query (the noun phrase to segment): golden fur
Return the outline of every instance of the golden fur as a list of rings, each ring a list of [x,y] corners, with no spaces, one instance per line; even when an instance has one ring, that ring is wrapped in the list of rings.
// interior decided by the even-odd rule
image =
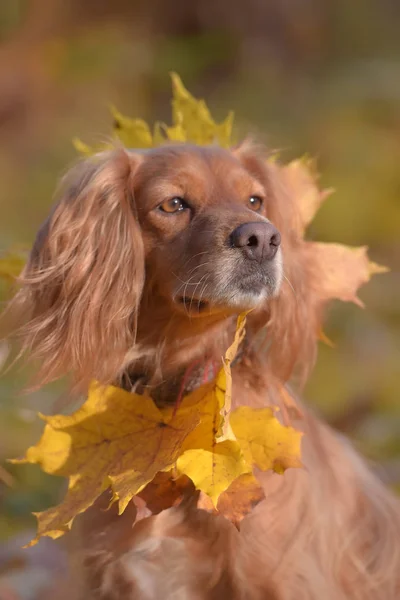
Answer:
[[[77,389],[83,390],[91,379],[123,385],[147,385],[152,391],[171,390],[170,383],[195,361],[219,360],[233,335],[236,313],[247,308],[254,308],[248,319],[248,330],[243,355],[233,370],[233,405],[263,406],[280,403],[277,389],[281,382],[303,382],[314,363],[321,308],[317,299],[318,274],[311,255],[298,233],[296,207],[286,192],[273,165],[267,165],[258,149],[246,143],[233,151],[177,145],[141,152],[118,149],[82,162],[68,174],[62,186],[61,198],[39,233],[21,281],[21,286],[5,317],[17,325],[23,353],[40,363],[38,386],[68,374]],[[289,470],[283,477],[272,473],[257,474],[267,496],[242,523],[240,533],[227,521],[186,504],[140,522],[133,528],[135,508],[131,505],[122,517],[103,509],[105,497],[76,522],[73,556],[76,571],[68,585],[68,597],[78,599],[198,600],[227,598],[241,600],[395,600],[400,597],[400,513],[398,501],[368,469],[349,443],[310,413],[292,394],[300,410],[291,415],[292,424],[305,432],[303,448],[304,469]],[[226,242],[234,228],[247,223],[273,223],[283,237],[281,247],[270,261],[249,262]],[[189,203],[177,214],[160,213],[159,205],[177,196]],[[260,211],[253,212],[247,199],[254,196],[264,201]],[[247,292],[238,287],[241,278],[251,271]],[[253,282],[262,276],[266,283],[261,293]]]

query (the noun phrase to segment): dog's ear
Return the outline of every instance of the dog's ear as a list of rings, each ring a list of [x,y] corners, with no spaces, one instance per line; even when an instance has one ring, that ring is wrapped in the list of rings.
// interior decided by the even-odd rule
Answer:
[[[103,382],[111,382],[117,377],[125,356],[135,343],[136,324],[144,280],[144,254],[142,237],[137,220],[133,189],[134,173],[141,159],[121,149],[100,154],[79,164],[69,172],[62,183],[61,198],[38,234],[28,262],[21,276],[21,288],[10,305],[10,314],[17,313],[20,324],[18,332],[22,339],[22,351],[39,360],[41,364],[38,379],[39,386],[70,372],[78,387],[86,386],[90,379],[95,378]]]
[[[304,383],[314,363],[316,352],[316,341],[320,324],[320,309],[311,284],[315,279],[314,268],[301,233],[300,221],[296,202],[287,189],[279,164],[268,159],[265,150],[250,141],[246,141],[232,151],[249,172],[262,183],[267,193],[267,217],[280,231],[282,238],[282,246],[283,278],[280,290],[276,297],[268,300],[264,305],[249,315],[249,326],[264,330],[266,345],[268,352],[268,364],[273,374],[286,381],[294,375],[298,375],[298,383]]]

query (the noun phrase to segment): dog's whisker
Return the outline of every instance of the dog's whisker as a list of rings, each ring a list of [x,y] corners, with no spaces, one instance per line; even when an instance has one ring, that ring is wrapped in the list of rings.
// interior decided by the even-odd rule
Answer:
[[[195,299],[195,295],[198,285],[200,285],[203,280],[208,277],[208,273],[204,274],[202,278],[198,284],[196,286],[194,290],[192,296],[191,294],[190,305],[190,311],[191,313],[194,297]]]
[[[201,284],[204,278],[204,274],[198,282],[191,282],[194,277],[193,271],[194,271],[198,268],[205,266],[206,266],[210,263],[208,262],[200,264],[196,267],[190,272],[191,276],[186,282],[180,280],[182,284],[177,290],[174,294],[174,301],[179,295],[179,293],[182,289],[184,285],[184,290],[183,297],[186,297],[186,292],[189,285],[194,286],[195,286],[194,290],[191,295],[191,297],[195,296],[195,293],[197,288],[199,284]]]
[[[182,288],[183,286],[192,285],[197,285],[198,282],[192,282],[191,279],[193,279],[194,275],[193,277],[186,281],[180,280],[182,285],[181,285],[175,293],[174,296],[177,296],[179,292]]]
[[[191,282],[194,277],[194,275],[193,274],[190,278],[185,281],[186,282],[182,281],[182,285],[178,288],[177,292],[175,292],[174,297],[178,296],[179,292],[182,288],[184,285],[184,293],[183,295],[185,296],[187,288],[190,285],[198,285],[196,284],[200,282],[195,283],[191,283]],[[201,278],[200,281],[201,283]]]
[[[191,299],[190,304],[188,310],[187,303],[184,301],[187,296],[186,292],[191,281],[192,278],[193,280],[194,275],[192,275],[192,276],[187,282],[184,288],[183,296],[184,302],[183,302],[185,310],[188,316],[190,317],[191,305],[192,307],[193,294],[191,295]],[[191,285],[195,285],[195,290],[196,290],[198,285],[202,282],[202,277],[198,283],[197,281],[197,285],[193,284]]]
[[[208,261],[203,263],[202,263],[193,268],[190,272],[191,273],[192,273],[198,269],[202,267],[207,266],[210,264],[210,261]]]
[[[205,251],[199,252],[192,256],[190,256],[188,260],[183,264],[183,268],[185,268],[191,261],[196,259],[198,257],[205,254],[209,254],[209,251],[207,250]]]
[[[206,290],[208,283],[208,282],[210,278],[210,274],[207,274],[207,276],[202,288],[198,301],[198,312],[200,312],[202,299]]]

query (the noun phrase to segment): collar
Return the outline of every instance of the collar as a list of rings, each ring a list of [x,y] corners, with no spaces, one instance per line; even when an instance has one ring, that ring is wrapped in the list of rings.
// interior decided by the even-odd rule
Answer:
[[[197,389],[202,385],[209,383],[216,379],[218,373],[222,366],[222,360],[217,360],[214,358],[204,358],[195,361],[179,371],[172,377],[156,385],[151,385],[148,381],[145,374],[129,372],[124,375],[121,383],[121,387],[129,392],[141,394],[146,393],[151,396],[155,403],[159,407],[170,405],[180,406],[179,405],[183,397]],[[242,360],[245,351],[241,348],[231,364],[231,368]]]

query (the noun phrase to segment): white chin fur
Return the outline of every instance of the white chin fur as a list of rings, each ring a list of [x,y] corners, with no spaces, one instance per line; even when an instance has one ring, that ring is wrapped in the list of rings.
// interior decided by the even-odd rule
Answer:
[[[280,248],[274,260],[274,272],[269,285],[263,288],[260,292],[256,292],[240,290],[233,292],[228,296],[224,298],[220,297],[219,301],[233,308],[249,309],[256,308],[261,303],[267,299],[277,297],[280,290],[283,278],[283,271],[282,252]]]
[[[262,302],[272,295],[265,288],[261,293],[243,292],[239,291],[231,296],[226,301],[226,305],[233,308],[247,309],[251,309],[256,307]]]

